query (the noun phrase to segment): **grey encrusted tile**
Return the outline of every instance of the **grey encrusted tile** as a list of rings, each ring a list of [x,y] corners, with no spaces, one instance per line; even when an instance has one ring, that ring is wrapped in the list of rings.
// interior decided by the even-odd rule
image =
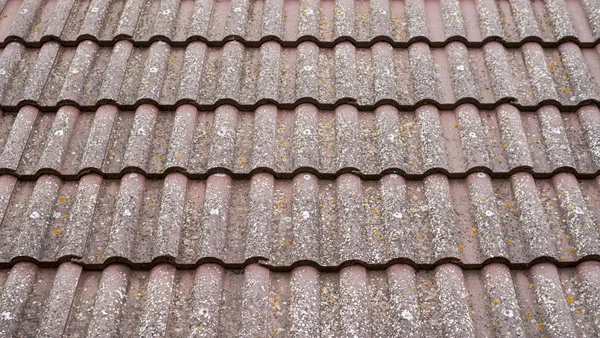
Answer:
[[[561,173],[548,180],[534,179],[527,173],[516,173],[509,179],[493,179],[483,173],[473,173],[466,179],[450,179],[440,174],[429,175],[422,181],[408,181],[396,174],[387,175],[376,181],[366,181],[353,174],[344,174],[333,180],[319,179],[311,174],[300,174],[292,179],[277,179],[268,173],[255,174],[248,180],[233,180],[225,174],[213,174],[206,180],[190,179],[179,173],[173,173],[160,180],[150,180],[131,172],[119,180],[103,179],[97,174],[87,174],[78,182],[62,181],[55,176],[46,175],[29,182],[5,178],[6,189],[2,191],[3,210],[1,261],[8,262],[20,255],[48,263],[66,256],[80,257],[85,264],[102,264],[109,259],[122,259],[135,264],[148,264],[157,258],[185,264],[214,259],[233,264],[242,264],[249,259],[263,257],[273,266],[289,266],[298,261],[312,261],[323,266],[334,266],[355,260],[380,266],[398,258],[421,264],[432,264],[446,258],[477,266],[489,259],[502,258],[514,264],[528,264],[539,256],[569,262],[598,254],[599,238],[593,205],[600,195],[596,180],[576,180],[572,174]]]
[[[571,111],[597,98],[600,75],[595,66],[599,58],[597,49],[582,48],[571,42],[562,44],[557,48],[543,48],[539,43],[529,42],[518,48],[507,48],[499,42],[489,42],[480,47],[470,48],[462,42],[451,42],[444,47],[431,47],[425,42],[415,42],[407,48],[395,48],[387,42],[378,42],[368,48],[359,48],[349,42],[341,42],[330,48],[319,47],[313,42],[304,41],[295,47],[282,47],[278,42],[268,41],[257,47],[248,47],[238,41],[228,41],[221,47],[209,47],[203,42],[193,42],[184,47],[172,46],[163,41],[154,41],[150,47],[134,47],[130,41],[120,41],[113,47],[100,47],[89,39],[74,47],[62,47],[56,42],[47,42],[40,48],[26,48],[18,42],[7,46],[0,57],[0,73],[6,77],[0,84],[0,104],[13,111],[29,102],[50,110],[67,102],[88,111],[108,102],[129,107],[151,102],[162,107],[175,107],[189,102],[204,110],[212,110],[226,101],[243,110],[254,109],[267,101],[289,109],[307,101],[332,109],[346,101],[353,102],[365,111],[386,102],[405,110],[414,110],[419,105],[431,102],[440,108],[455,109],[459,103],[472,102],[481,108],[492,109],[502,103],[510,101],[517,107],[532,111],[550,102]]]
[[[325,175],[356,169],[363,175],[379,175],[393,169],[405,174],[426,175],[432,168],[463,177],[476,168],[485,168],[495,173],[511,173],[518,169],[526,169],[539,175],[548,175],[559,170],[573,170],[581,174],[595,174],[598,170],[599,158],[597,140],[598,110],[592,105],[582,107],[578,113],[562,112],[553,106],[544,106],[536,112],[524,112],[509,104],[500,105],[495,111],[481,111],[471,104],[463,104],[453,111],[441,110],[429,105],[420,107],[413,113],[402,112],[390,105],[382,105],[373,112],[362,112],[349,105],[341,105],[333,111],[321,110],[311,104],[303,104],[293,110],[280,110],[274,105],[264,105],[249,114],[229,105],[221,105],[213,112],[201,111],[191,105],[181,105],[175,112],[158,110],[154,105],[142,105],[134,111],[122,111],[111,105],[103,105],[95,112],[82,112],[71,106],[62,107],[55,113],[40,112],[31,106],[22,107],[18,114],[5,113],[0,119],[5,128],[0,129],[0,139],[4,145],[0,165],[3,170],[21,175],[34,175],[44,172],[54,172],[66,177],[73,177],[91,168],[108,175],[120,175],[126,169],[138,169],[148,174],[164,176],[164,172],[177,171],[204,176],[213,171],[225,169],[234,174],[247,175],[258,169],[269,170],[278,175],[288,177],[300,169],[311,169]]]
[[[348,335],[352,334],[414,337],[448,335],[475,337],[491,333],[500,334],[510,333],[522,337],[540,337],[556,334],[571,337],[591,337],[597,334],[598,327],[591,319],[597,315],[600,267],[597,262],[589,261],[570,268],[558,268],[550,263],[537,264],[527,270],[512,270],[502,264],[489,264],[481,270],[463,270],[452,264],[442,264],[432,271],[416,270],[407,265],[395,264],[384,270],[369,270],[361,266],[348,266],[337,272],[320,272],[312,267],[297,267],[288,272],[273,272],[255,263],[237,271],[227,270],[216,264],[201,265],[194,270],[178,270],[167,264],[158,264],[148,271],[136,271],[119,264],[111,265],[101,271],[86,271],[71,263],[64,263],[57,269],[37,267],[30,263],[22,262],[7,270],[0,271],[0,279],[4,281],[0,301],[5,314],[0,320],[1,333],[9,335],[87,336],[118,335],[175,335],[184,333],[196,337],[219,334],[274,336],[327,334]],[[55,312],[59,304],[64,304],[61,313]],[[41,322],[39,327],[30,326],[30,322]],[[36,304],[48,304],[40,309]],[[54,315],[55,321],[47,320]]]

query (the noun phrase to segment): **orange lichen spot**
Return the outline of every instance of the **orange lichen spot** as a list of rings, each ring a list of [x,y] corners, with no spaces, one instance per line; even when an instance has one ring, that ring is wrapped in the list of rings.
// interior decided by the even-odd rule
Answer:
[[[575,252],[575,250],[574,249],[570,249],[567,251],[571,254],[574,254]]]
[[[178,161],[181,160],[181,156],[177,155],[176,157],[175,155],[175,159]]]
[[[464,251],[465,247],[461,244],[459,244],[459,249],[458,247],[459,252],[460,252]]]
[[[59,197],[58,201],[61,203],[64,203],[67,199],[68,198],[64,196],[60,196],[62,197]]]
[[[495,299],[491,302],[495,305],[498,305],[499,302],[498,299]]]
[[[59,228],[57,230],[56,228],[53,232],[54,235],[57,236],[61,234],[62,234],[63,230]]]
[[[574,302],[574,298],[572,296],[568,296],[566,299],[567,303],[571,304],[572,303]]]
[[[532,313],[528,311],[525,313],[526,318],[527,317],[531,317],[532,315]]]
[[[473,228],[471,232],[474,236],[478,234],[478,233],[477,229]]]
[[[293,242],[293,240],[291,239],[287,240],[286,243],[287,245],[291,245]]]
[[[285,203],[289,203],[292,201],[288,198],[286,198],[282,201]]]
[[[379,211],[375,210],[373,210],[373,214],[376,216],[379,216]]]
[[[454,128],[458,128],[459,126],[459,124],[455,124]]]

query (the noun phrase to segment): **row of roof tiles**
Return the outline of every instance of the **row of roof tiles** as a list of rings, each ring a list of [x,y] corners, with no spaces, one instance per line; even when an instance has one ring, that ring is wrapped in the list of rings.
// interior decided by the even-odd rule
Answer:
[[[405,265],[394,265],[382,271],[371,271],[359,266],[347,267],[336,273],[321,273],[311,267],[299,267],[288,273],[273,272],[255,263],[240,271],[225,270],[220,265],[204,264],[195,270],[178,270],[169,264],[158,265],[150,271],[136,271],[122,265],[110,265],[102,271],[86,271],[72,263],[64,263],[57,269],[42,269],[30,263],[18,263],[10,271],[0,270],[1,297],[0,334],[4,336],[87,337],[131,336],[150,337],[212,337],[216,336],[241,337],[307,337],[330,336],[357,337],[479,337],[500,336],[523,337],[596,337],[600,334],[600,263],[589,261],[572,268],[558,268],[550,263],[539,264],[526,271],[513,271],[501,264],[489,265],[478,271],[464,271],[452,264],[442,265],[431,271],[416,271]]]
[[[150,180],[132,172],[119,180],[106,180],[95,174],[86,175],[78,182],[62,182],[57,176],[43,175],[36,181],[17,181],[13,176],[1,176],[0,181],[0,262],[5,266],[23,258],[50,265],[76,256],[88,267],[99,267],[116,260],[129,262],[132,266],[146,267],[157,261],[168,261],[187,268],[206,261],[217,261],[234,268],[259,259],[266,259],[270,267],[284,269],[300,264],[309,264],[333,269],[358,261],[373,267],[385,266],[393,262],[407,262],[419,267],[430,267],[445,261],[455,261],[470,267],[479,267],[493,259],[524,267],[544,257],[567,263],[600,256],[600,230],[596,220],[600,219],[600,179],[577,181],[571,174],[561,173],[548,180],[536,180],[526,173],[515,174],[509,179],[494,180],[484,173],[473,173],[466,179],[450,179],[440,174],[430,175],[422,181],[407,181],[394,173],[376,181],[364,181],[352,174],[344,174],[335,180],[321,180],[310,174],[302,174],[288,180],[275,179],[269,173],[258,173],[248,180],[237,181],[224,174],[216,174],[203,181],[191,180],[179,173],[170,174],[163,180]]]
[[[0,172],[31,178],[44,173],[54,173],[66,179],[72,179],[91,170],[99,172],[106,178],[120,177],[126,171],[137,170],[149,177],[163,176],[171,171],[182,171],[194,178],[205,178],[211,173],[225,170],[235,177],[266,170],[280,177],[290,177],[299,172],[315,172],[321,177],[331,177],[349,171],[360,174],[362,178],[375,178],[390,172],[400,173],[407,177],[422,177],[434,171],[442,171],[454,177],[465,177],[469,172],[485,170],[494,177],[505,177],[510,173],[528,170],[539,178],[547,177],[558,171],[575,171],[581,177],[591,177],[600,170],[600,110],[594,105],[582,107],[576,112],[561,113],[555,106],[544,106],[537,112],[521,112],[509,104],[501,105],[494,111],[480,111],[473,105],[465,104],[452,111],[440,111],[430,106],[419,107],[415,112],[400,112],[393,106],[384,105],[371,112],[362,112],[349,105],[341,105],[333,111],[319,111],[314,105],[304,104],[292,111],[280,111],[273,105],[263,105],[252,113],[244,113],[229,105],[220,106],[214,112],[201,112],[191,105],[180,106],[176,111],[160,111],[152,105],[142,105],[135,111],[119,111],[115,106],[103,105],[95,112],[80,112],[76,107],[60,107],[57,112],[44,113],[31,106],[22,107],[17,114],[5,113],[0,120]]]
[[[1,5],[0,42],[21,41],[34,46],[54,38],[66,45],[73,45],[84,39],[91,39],[104,44],[111,44],[120,39],[131,39],[137,44],[147,45],[158,38],[176,44],[183,44],[199,38],[213,45],[220,45],[230,37],[242,39],[247,45],[257,45],[266,40],[276,39],[287,45],[295,45],[302,40],[311,39],[323,46],[347,39],[364,46],[381,39],[405,46],[412,40],[425,40],[437,45],[459,39],[470,44],[479,44],[484,41],[500,40],[507,44],[516,45],[533,40],[552,45],[565,40],[574,40],[584,45],[594,45],[600,37],[600,5],[594,0],[552,0],[531,2],[527,0],[435,0],[431,1],[415,0],[348,0],[332,1],[305,0],[297,1],[271,0],[248,0],[146,1],[126,0],[81,1],[5,0]]]
[[[172,47],[160,40],[149,47],[135,47],[128,41],[120,41],[113,47],[100,47],[89,39],[74,47],[62,47],[56,42],[47,42],[40,48],[27,48],[16,42],[9,44],[0,57],[0,107],[11,110],[29,103],[48,108],[67,103],[89,108],[105,102],[132,107],[144,102],[152,102],[163,107],[189,102],[207,108],[226,101],[249,110],[264,102],[276,102],[282,108],[293,108],[300,102],[312,102],[328,110],[343,102],[353,102],[367,110],[386,102],[411,111],[417,104],[434,103],[441,108],[454,109],[459,103],[469,101],[478,104],[480,108],[491,109],[503,102],[512,101],[523,109],[534,110],[544,103],[551,103],[571,110],[590,101],[598,101],[600,90],[599,48],[580,48],[569,41],[553,49],[545,49],[535,42],[528,43],[519,48],[506,48],[498,42],[490,42],[479,48],[467,48],[462,42],[453,42],[443,48],[431,48],[421,41],[403,49],[394,48],[386,42],[379,42],[368,48],[358,48],[345,41],[332,48],[320,48],[312,42],[304,42],[293,48],[284,48],[276,42],[267,42],[259,47],[246,47],[234,40],[218,48],[212,48],[201,42],[192,42],[186,48]]]

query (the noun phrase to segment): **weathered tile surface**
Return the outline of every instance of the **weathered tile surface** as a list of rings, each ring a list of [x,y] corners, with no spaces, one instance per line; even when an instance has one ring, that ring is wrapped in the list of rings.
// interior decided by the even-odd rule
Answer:
[[[313,41],[327,47],[341,41],[351,41],[357,45],[366,46],[378,41],[387,41],[404,47],[415,41],[426,41],[431,44],[440,45],[453,41],[461,41],[474,45],[495,40],[512,47],[530,41],[536,41],[552,46],[571,40],[585,46],[595,45],[600,35],[600,5],[594,0],[554,0],[534,2],[523,0],[400,0],[326,0],[322,1],[310,0],[289,1],[277,0],[221,0],[141,1],[123,0],[81,1],[5,0],[0,3],[0,42],[20,41],[31,46],[38,46],[45,41],[54,40],[66,45],[73,45],[85,39],[90,39],[108,46],[122,39],[132,40],[136,45],[148,45],[159,38],[177,46],[199,39],[217,47],[230,38],[238,39],[248,45],[257,45],[265,41],[276,40],[285,45],[295,45],[301,41]]]
[[[376,181],[364,181],[354,174],[344,174],[333,180],[319,179],[312,174],[300,174],[291,179],[275,179],[270,173],[257,173],[247,180],[233,180],[225,174],[214,174],[203,180],[190,179],[180,173],[168,174],[164,179],[152,180],[135,173],[126,174],[121,180],[103,179],[97,174],[84,175],[79,181],[63,181],[54,175],[43,175],[35,181],[20,181],[9,175],[2,176],[0,242],[0,263],[7,265],[17,259],[31,259],[47,265],[75,256],[88,267],[100,267],[115,260],[126,261],[136,267],[146,267],[157,260],[173,262],[180,267],[192,267],[201,262],[216,261],[238,267],[260,258],[269,266],[284,268],[306,262],[327,268],[334,268],[358,261],[374,267],[382,267],[394,262],[408,262],[417,267],[432,266],[444,261],[456,261],[467,267],[479,267],[491,260],[506,262],[523,268],[544,257],[568,264],[600,255],[600,235],[597,220],[600,216],[600,180],[578,180],[570,173],[558,173],[550,179],[535,179],[528,173],[515,173],[508,179],[492,179],[487,173],[471,173],[466,179],[449,179],[441,174],[433,174],[420,181],[408,181],[396,174],[386,175]]]
[[[503,264],[491,264],[480,270],[463,270],[452,264],[443,264],[430,271],[415,270],[408,265],[396,264],[377,272],[360,266],[345,267],[338,272],[321,272],[311,267],[298,267],[289,272],[274,272],[254,263],[241,270],[227,270],[216,264],[201,265],[196,270],[178,270],[167,264],[160,264],[147,271],[137,271],[123,265],[113,264],[100,271],[87,271],[72,263],[64,263],[57,269],[40,268],[30,263],[19,263],[9,270],[0,270],[0,302],[3,312],[0,322],[0,332],[5,336],[79,337],[83,336],[162,336],[189,337],[240,336],[244,337],[291,336],[429,337],[436,336],[461,337],[480,337],[509,335],[519,337],[596,337],[600,332],[600,328],[595,320],[600,314],[600,263],[592,261],[582,263],[572,268],[558,268],[550,263],[537,264],[526,270],[512,271]]]
[[[0,0],[0,337],[321,337],[598,337],[600,333],[600,46],[600,2],[594,0],[53,0]]]
[[[393,48],[388,42],[379,42],[368,48],[357,48],[349,42],[341,42],[330,48],[318,47],[314,42],[306,41],[295,47],[283,47],[277,42],[269,41],[258,47],[247,47],[237,41],[231,41],[220,47],[208,47],[204,42],[194,41],[184,47],[174,47],[163,41],[154,41],[150,47],[134,47],[130,41],[121,41],[112,47],[102,47],[88,39],[73,47],[64,47],[53,41],[45,43],[39,48],[29,48],[18,42],[9,43],[0,54],[0,107],[8,111],[30,104],[52,111],[59,105],[72,105],[88,111],[108,102],[123,108],[137,107],[145,103],[172,109],[185,103],[190,103],[204,110],[212,110],[227,102],[243,110],[253,110],[266,103],[276,103],[280,108],[292,109],[306,101],[325,109],[334,109],[344,103],[355,105],[361,110],[370,110],[389,102],[404,111],[427,109],[432,105],[444,109],[456,109],[463,103],[471,102],[481,109],[491,109],[508,102],[523,110],[534,111],[551,104],[570,112],[598,100],[600,81],[598,48],[582,48],[570,41],[553,48],[544,48],[536,42],[529,42],[518,48],[509,48],[493,41],[476,48],[468,47],[462,42],[453,42],[444,47],[431,47],[421,41],[404,48]]]

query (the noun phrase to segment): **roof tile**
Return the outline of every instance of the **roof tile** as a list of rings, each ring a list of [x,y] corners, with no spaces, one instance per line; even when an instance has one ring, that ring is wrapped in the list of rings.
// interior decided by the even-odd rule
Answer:
[[[418,177],[440,170],[454,177],[464,177],[475,170],[484,170],[497,177],[524,170],[532,172],[536,177],[547,177],[558,171],[573,171],[584,177],[596,175],[600,162],[597,140],[600,134],[600,110],[591,105],[580,108],[576,113],[562,112],[552,106],[544,106],[536,112],[521,112],[512,105],[502,105],[493,111],[480,111],[474,105],[463,104],[453,111],[441,111],[429,105],[419,107],[415,112],[399,112],[394,106],[382,105],[373,112],[362,112],[349,105],[341,105],[333,111],[321,111],[311,104],[304,104],[291,111],[277,109],[274,105],[262,105],[249,115],[229,105],[221,105],[213,112],[203,112],[190,105],[179,106],[175,112],[162,111],[151,105],[141,105],[135,112],[118,110],[114,105],[103,105],[94,112],[82,112],[71,106],[60,107],[56,113],[41,112],[30,106],[21,107],[18,114],[5,113],[0,120],[0,151],[0,166],[3,172],[29,177],[52,172],[67,178],[76,177],[90,170],[96,170],[106,177],[119,177],[128,170],[135,169],[150,175],[164,176],[165,172],[180,171],[201,177],[225,169],[234,175],[249,175],[259,169],[270,171],[279,177],[289,177],[300,171],[309,170],[326,176],[351,171],[366,177],[378,177],[391,171]]]
[[[466,179],[451,179],[439,174],[430,175],[421,181],[408,181],[397,175],[388,175],[377,181],[362,181],[357,175],[345,174],[334,180],[321,180],[310,174],[302,174],[290,179],[275,179],[268,173],[255,174],[250,180],[239,181],[222,174],[211,175],[207,180],[191,180],[179,173],[168,174],[164,180],[150,180],[132,172],[119,180],[102,179],[96,174],[85,175],[77,182],[63,182],[55,176],[43,175],[36,182],[20,181],[4,175],[2,239],[1,261],[7,264],[17,258],[30,258],[45,264],[71,257],[81,257],[86,266],[100,266],[115,259],[128,261],[135,266],[145,267],[156,259],[168,259],[183,267],[214,259],[236,266],[253,259],[264,258],[273,267],[287,267],[302,261],[309,261],[324,267],[334,267],[357,260],[373,266],[383,266],[399,260],[422,266],[430,266],[440,261],[453,260],[468,266],[480,266],[490,259],[501,259],[517,266],[527,266],[540,257],[549,257],[566,263],[597,255],[600,249],[599,235],[595,219],[599,216],[595,203],[600,195],[597,179],[579,181],[571,174],[561,173],[548,180],[537,180],[525,173],[514,174],[510,179],[492,179],[484,173],[473,173]]]
[[[558,268],[550,263],[536,264],[528,270],[511,270],[503,264],[491,264],[480,270],[462,270],[453,264],[444,264],[431,271],[415,270],[409,266],[397,264],[383,270],[368,270],[360,266],[345,267],[339,272],[319,272],[311,267],[298,267],[289,272],[273,272],[257,264],[248,265],[243,271],[227,270],[216,264],[201,265],[195,270],[177,270],[169,264],[159,264],[150,271],[135,271],[123,265],[110,265],[101,272],[83,270],[73,263],[64,263],[57,269],[46,269],[24,262],[0,273],[3,286],[0,301],[5,314],[0,319],[0,331],[6,335],[74,336],[85,333],[90,336],[157,335],[196,335],[225,334],[229,336],[304,335],[344,335],[429,336],[443,334],[451,336],[474,337],[489,334],[535,337],[545,335],[560,335],[569,337],[594,336],[600,328],[589,319],[598,316],[598,304],[600,265],[590,260],[572,268]]]
[[[199,41],[184,48],[171,47],[163,41],[154,42],[149,48],[132,47],[130,42],[120,42],[113,48],[102,48],[90,41],[83,41],[77,48],[67,47],[56,48],[56,42],[48,42],[40,49],[23,48],[19,43],[9,44],[0,58],[3,71],[14,81],[6,81],[2,87],[0,103],[5,109],[12,110],[29,103],[53,110],[56,105],[72,104],[88,110],[105,102],[113,102],[122,107],[138,106],[146,102],[152,102],[163,107],[173,107],[188,101],[204,109],[212,109],[221,103],[228,102],[247,110],[266,102],[276,102],[280,108],[292,108],[303,102],[309,101],[330,109],[348,100],[363,110],[386,103],[393,103],[405,111],[430,102],[443,109],[453,109],[463,102],[473,102],[481,108],[490,109],[508,100],[526,110],[535,110],[545,103],[552,103],[570,110],[596,100],[599,75],[593,70],[599,58],[595,49],[580,49],[575,43],[563,43],[556,49],[543,49],[538,43],[527,43],[522,48],[508,49],[498,42],[487,43],[481,48],[467,48],[459,41],[442,48],[432,48],[423,42],[413,44],[407,49],[395,49],[383,41],[369,48],[357,48],[348,42],[339,43],[333,49],[319,48],[311,42],[303,42],[296,48],[283,48],[275,42],[268,42],[257,48],[249,48],[236,41],[228,42],[223,48],[209,48]]]
[[[138,45],[148,45],[157,39],[166,39],[172,44],[181,45],[197,39],[219,46],[230,37],[241,39],[246,44],[255,46],[269,39],[277,39],[286,45],[294,45],[303,40],[310,39],[325,46],[343,40],[350,40],[365,47],[375,41],[386,40],[404,46],[420,39],[439,45],[451,41],[460,40],[473,44],[499,39],[505,44],[514,46],[527,41],[540,41],[548,45],[567,40],[574,40],[583,45],[594,45],[598,37],[597,3],[588,1],[550,1],[531,4],[527,1],[513,0],[493,1],[489,0],[460,2],[452,0],[428,1],[417,0],[397,1],[380,0],[371,2],[354,0],[285,2],[279,0],[241,1],[187,1],[151,1],[147,6],[133,1],[94,1],[90,2],[70,1],[53,2],[33,1],[8,1],[2,8],[3,21],[0,25],[0,41],[22,41],[33,47],[51,39],[59,40],[62,44],[73,45],[85,39],[92,39],[104,45],[111,44],[120,39],[131,39]]]

